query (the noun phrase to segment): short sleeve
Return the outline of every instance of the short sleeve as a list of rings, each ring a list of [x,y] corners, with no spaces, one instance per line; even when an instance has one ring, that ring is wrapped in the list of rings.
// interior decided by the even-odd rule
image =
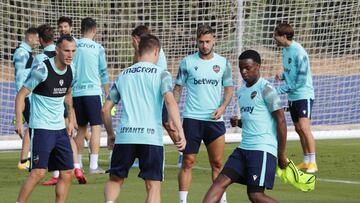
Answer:
[[[232,74],[232,70],[230,62],[227,60],[226,64],[226,68],[224,74],[222,78],[222,84],[224,87],[229,86],[233,86]]]
[[[263,97],[265,101],[267,107],[270,112],[273,112],[282,108],[281,103],[280,97],[278,96],[277,92],[274,87],[273,88],[270,84],[266,84],[264,88],[262,94],[263,92]]]
[[[161,94],[163,95],[167,92],[171,92],[172,90],[172,81],[171,74],[167,71],[163,71],[161,74]]]
[[[188,76],[187,68],[186,63],[186,61],[187,60],[183,59],[180,64],[178,73],[176,78],[176,82],[174,82],[178,85],[184,86],[186,83]]]
[[[23,86],[30,90],[30,91],[34,90],[36,86],[42,82],[47,78],[48,72],[45,64],[43,63],[33,66],[26,80],[25,81]]]

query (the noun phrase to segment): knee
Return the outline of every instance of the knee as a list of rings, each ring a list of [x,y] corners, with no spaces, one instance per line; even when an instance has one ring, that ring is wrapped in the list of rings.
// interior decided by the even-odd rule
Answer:
[[[263,193],[257,192],[251,192],[253,193],[248,193],[248,197],[251,202],[254,203],[262,202]]]
[[[211,163],[210,163],[213,170],[220,171],[222,169],[223,165],[222,159],[215,159],[217,160],[212,160]]]
[[[46,170],[43,170],[35,169],[31,171],[30,176],[35,179],[39,181],[40,180],[44,178],[46,174]]]
[[[184,156],[183,160],[182,169],[185,170],[191,170],[195,162],[195,159],[191,157],[188,157]]]
[[[61,179],[66,180],[71,180],[73,175],[73,170],[64,170],[66,171],[61,171],[60,174]]]

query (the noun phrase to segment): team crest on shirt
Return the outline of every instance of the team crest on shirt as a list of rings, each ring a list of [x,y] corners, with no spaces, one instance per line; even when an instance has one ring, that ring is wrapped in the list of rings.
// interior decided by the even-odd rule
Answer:
[[[196,66],[194,68],[196,72],[198,69],[198,67]]]
[[[252,92],[250,97],[252,98],[250,99],[254,99],[256,97],[257,93],[258,92],[254,91]]]
[[[218,73],[220,70],[220,66],[218,65],[214,65],[213,67],[213,71],[216,73]]]
[[[288,58],[288,64],[291,64],[292,60],[291,58]]]
[[[33,162],[36,164],[40,163],[39,162],[39,155],[34,155],[33,158]]]
[[[61,78],[59,81],[60,86],[63,86],[64,82],[63,78],[62,80]]]

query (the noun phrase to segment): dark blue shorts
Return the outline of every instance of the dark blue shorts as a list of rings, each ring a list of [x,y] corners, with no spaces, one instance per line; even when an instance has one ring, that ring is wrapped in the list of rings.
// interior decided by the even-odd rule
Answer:
[[[139,161],[139,166],[140,172],[137,176],[145,180],[152,180],[161,181],[163,180],[164,160],[164,153],[163,146],[148,145],[140,144],[115,144],[112,155],[111,159],[110,174],[122,178],[127,178],[129,170],[137,157]]]
[[[184,118],[183,121],[183,126],[185,137],[187,142],[186,147],[183,152],[185,154],[196,154],[198,153],[201,142],[202,140],[206,146],[208,145],[219,137],[225,134],[226,130],[224,122],[207,121],[197,120],[189,118]]]
[[[288,102],[289,106],[289,109],[291,116],[293,122],[296,123],[299,121],[299,118],[307,118],[311,119],[312,108],[314,100],[312,99],[304,99],[302,100],[290,101]]]
[[[24,103],[25,101],[25,107],[23,112],[23,116],[27,124],[28,123],[29,125],[30,111],[30,101],[28,97],[26,97]]]
[[[247,150],[236,148],[233,152],[229,157],[221,173],[225,175],[235,182],[249,186],[256,186],[263,187],[268,189],[272,189],[273,187],[277,162],[276,157],[269,153],[263,151],[251,150]]]
[[[76,116],[78,126],[86,126],[89,122],[91,126],[98,125],[102,125],[101,110],[102,106],[101,101],[101,96],[98,95],[94,96],[87,96],[73,97],[73,104]]]
[[[31,164],[30,169],[39,168],[48,168],[49,171],[60,170],[68,170],[74,168],[73,163],[73,154],[72,149],[70,144],[70,140],[66,129],[58,130],[32,129],[30,130],[31,138]]]

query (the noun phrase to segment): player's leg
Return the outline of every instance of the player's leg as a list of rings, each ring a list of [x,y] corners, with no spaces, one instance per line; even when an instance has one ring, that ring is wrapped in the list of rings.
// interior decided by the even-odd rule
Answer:
[[[223,174],[219,174],[207,192],[203,200],[203,203],[219,203],[227,187],[231,184],[232,184],[232,180],[230,178]]]
[[[161,182],[159,181],[149,180],[145,180],[145,184],[147,193],[147,197],[145,202],[148,203],[160,203],[161,201]]]
[[[81,168],[83,168],[82,160],[83,156],[84,142],[87,131],[87,126],[88,120],[85,108],[83,103],[84,97],[79,96],[81,97],[73,97],[73,105],[76,117],[76,121],[78,126],[76,138],[75,136],[74,138],[77,148],[77,155],[75,154],[77,156],[78,164],[79,162]]]
[[[69,169],[71,170],[64,170],[60,171],[60,174],[58,183],[56,185],[56,190],[55,188],[56,196],[56,201],[57,203],[61,203],[66,202],[67,196],[68,196],[68,192],[70,187],[72,178],[73,170]]]
[[[46,173],[46,169],[36,168],[37,169],[32,169],[29,175],[23,184],[20,190],[20,192],[18,196],[17,202],[21,203],[26,202],[31,193],[40,180],[44,178]]]
[[[86,96],[84,101],[87,117],[91,127],[90,148],[91,149],[90,160],[89,173],[91,174],[95,174],[104,173],[105,171],[99,167],[98,163],[98,159],[100,147],[101,126],[102,122],[101,113],[101,96]]]
[[[247,187],[247,191],[248,197],[251,202],[267,202],[272,203],[277,201],[270,197],[265,194],[265,189],[272,189],[274,184],[275,177],[275,173],[277,162],[277,158],[273,155],[269,153],[263,151],[251,150],[243,150],[243,154],[245,154],[246,160],[246,165],[247,175],[245,179]]]
[[[138,176],[145,180],[145,184],[147,193],[147,197],[145,202],[150,203],[161,203],[161,197],[160,193],[161,187],[161,181],[163,180],[164,152],[163,146],[159,146],[142,144],[138,144],[136,150],[139,161],[139,167],[140,171]]]
[[[311,115],[313,100],[307,99],[302,100],[294,101],[293,100],[291,109],[292,117],[295,127],[296,132],[299,134],[303,150],[304,156],[304,162],[298,165],[298,169],[307,170],[307,172],[313,173],[317,171],[317,168],[315,156],[315,140],[312,133],[310,128],[311,122]]]
[[[192,169],[195,163],[197,154],[203,137],[203,127],[201,121],[193,119],[188,118],[184,118],[183,123],[183,127],[185,136],[187,143],[184,151],[183,152],[183,158],[182,165],[179,171],[178,177],[178,181],[179,191],[180,202],[187,203],[187,195],[191,184],[192,178]]]
[[[56,202],[64,202],[66,201],[73,174],[74,165],[73,154],[72,150],[69,136],[66,129],[56,130],[56,145],[54,149],[49,158],[49,170],[60,170],[60,174],[58,182],[55,189],[56,195]]]
[[[22,147],[20,157],[20,161],[18,164],[18,169],[23,170],[28,170],[29,168],[30,163],[29,159],[30,143],[30,139],[29,128],[28,128],[26,129],[24,134],[25,134],[22,138]],[[25,107],[23,113],[23,118],[24,118],[26,123],[28,124],[29,123],[30,111],[30,103],[29,98],[25,98]]]
[[[112,202],[111,203],[115,202],[119,195],[120,195],[120,191],[122,186],[124,182],[124,178],[121,178],[111,174],[109,179],[105,184],[104,190],[105,202],[108,203]]]
[[[120,194],[121,188],[124,182],[124,179],[127,178],[129,170],[135,158],[135,153],[136,147],[131,144],[115,144],[113,151],[113,156],[111,156],[111,162],[109,172],[110,174],[109,179],[106,183],[104,189],[105,202],[111,203],[116,201],[116,200]]]
[[[76,143],[74,139],[75,138],[70,138],[71,147],[73,152],[74,168],[74,174],[76,178],[77,179],[79,184],[86,184],[87,181],[80,164],[78,158],[78,152]]]
[[[20,160],[18,164],[18,169],[23,170],[28,170],[29,168],[30,163],[29,158],[30,144],[30,140],[29,129],[28,127],[25,131],[25,134],[22,139],[22,146]]]
[[[50,154],[52,153],[56,143],[56,139],[52,132],[48,130],[36,129],[31,129],[32,150],[31,155],[31,162],[30,167],[31,171],[29,175],[22,186],[18,198],[18,202],[26,202],[26,201],[37,184],[41,179],[43,179],[46,173],[46,169],[48,166]]]

